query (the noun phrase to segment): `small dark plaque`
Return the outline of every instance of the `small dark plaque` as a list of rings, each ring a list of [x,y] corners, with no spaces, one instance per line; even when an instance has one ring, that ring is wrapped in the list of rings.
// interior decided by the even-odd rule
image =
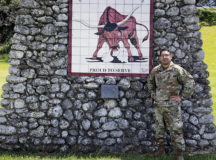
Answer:
[[[119,90],[117,85],[102,85],[101,88],[101,98],[118,98],[119,96]]]

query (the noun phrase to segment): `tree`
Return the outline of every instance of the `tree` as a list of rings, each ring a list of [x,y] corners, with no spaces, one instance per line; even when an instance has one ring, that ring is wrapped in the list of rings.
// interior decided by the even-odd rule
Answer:
[[[13,29],[15,21],[16,15],[16,11],[18,10],[19,6],[19,1],[21,0],[0,0],[0,43],[3,43],[9,39],[12,34]]]

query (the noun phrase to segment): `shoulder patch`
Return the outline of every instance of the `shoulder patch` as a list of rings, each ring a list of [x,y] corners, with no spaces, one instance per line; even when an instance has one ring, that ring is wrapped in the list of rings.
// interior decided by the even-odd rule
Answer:
[[[161,65],[156,65],[158,66],[154,67],[154,69],[152,70],[157,71],[160,69]]]
[[[180,66],[176,64],[174,64],[173,67],[173,71],[181,72],[180,71],[184,69]]]

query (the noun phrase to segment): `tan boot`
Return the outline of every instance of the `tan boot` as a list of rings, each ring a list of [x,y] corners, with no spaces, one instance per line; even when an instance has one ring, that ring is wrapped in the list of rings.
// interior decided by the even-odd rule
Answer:
[[[179,150],[177,150],[176,153],[176,160],[184,160],[183,153],[183,151]]]
[[[165,155],[165,148],[163,146],[159,146],[159,149],[155,152],[151,154],[151,157],[156,157],[160,156]]]

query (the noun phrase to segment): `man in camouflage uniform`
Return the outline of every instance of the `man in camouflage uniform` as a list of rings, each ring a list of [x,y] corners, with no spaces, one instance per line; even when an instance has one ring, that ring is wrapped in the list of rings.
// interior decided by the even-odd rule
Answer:
[[[168,129],[170,134],[173,145],[177,156],[177,160],[184,160],[183,156],[183,152],[185,149],[185,142],[183,136],[183,130],[182,132],[183,124],[181,114],[181,107],[180,105],[182,100],[189,98],[192,94],[194,90],[195,83],[191,75],[184,69],[178,65],[174,64],[171,60],[172,60],[172,55],[166,50],[162,50],[159,57],[161,64],[155,67],[151,72],[148,78],[148,88],[152,98],[154,99],[155,113],[155,120],[157,125],[155,138],[158,146],[159,147],[158,151],[153,154],[153,156],[157,156],[165,154],[164,146],[165,142],[165,132],[166,128]]]

